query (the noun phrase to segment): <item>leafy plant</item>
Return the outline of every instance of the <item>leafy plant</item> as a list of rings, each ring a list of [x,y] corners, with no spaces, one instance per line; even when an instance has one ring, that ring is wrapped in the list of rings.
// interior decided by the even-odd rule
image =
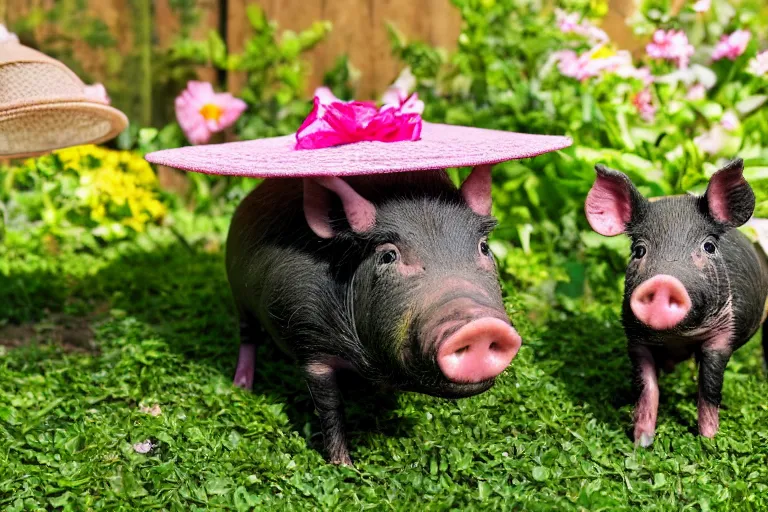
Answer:
[[[701,191],[711,173],[728,158],[738,155],[746,159],[747,176],[755,187],[759,201],[757,214],[768,214],[768,114],[764,106],[768,98],[768,78],[749,73],[749,65],[760,46],[759,36],[767,28],[764,3],[747,0],[732,8],[724,0],[715,0],[710,12],[696,13],[687,1],[681,12],[672,13],[673,2],[646,1],[632,22],[637,37],[648,40],[657,29],[685,31],[694,49],[690,68],[679,69],[673,62],[620,51],[598,27],[607,10],[605,2],[557,2],[564,12],[547,3],[512,0],[452,0],[464,20],[457,51],[449,55],[420,42],[408,42],[394,30],[390,30],[394,54],[412,69],[418,80],[418,92],[426,102],[425,120],[532,133],[567,135],[574,139],[573,147],[559,153],[501,165],[495,175],[495,213],[501,222],[497,234],[500,245],[513,243],[528,252],[542,252],[571,270],[572,279],[583,283],[569,291],[579,297],[600,283],[589,283],[589,269],[598,254],[620,271],[627,250],[623,243],[593,236],[581,212],[584,199],[594,179],[594,164],[601,163],[626,171],[645,194],[652,196]],[[717,43],[738,29],[752,29],[753,38],[738,59],[711,61]],[[711,80],[693,96],[691,88]]]
[[[97,247],[97,243],[130,238],[145,230],[147,225],[160,222],[166,213],[167,208],[160,195],[156,175],[147,162],[136,153],[116,151],[94,146],[83,146],[64,150],[35,159],[29,159],[18,165],[3,169],[3,186],[0,190],[0,199],[6,206],[6,227],[20,232],[31,228],[37,231],[37,236],[50,236],[56,238],[78,239],[87,246]]]

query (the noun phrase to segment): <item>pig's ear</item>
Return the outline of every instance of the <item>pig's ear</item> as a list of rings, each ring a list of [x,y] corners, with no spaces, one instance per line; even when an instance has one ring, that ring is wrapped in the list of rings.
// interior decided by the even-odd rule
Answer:
[[[336,177],[329,178],[310,178],[304,179],[304,210],[307,223],[315,234],[322,238],[332,238],[334,235],[329,216],[332,200],[331,194],[335,193],[341,201],[348,222],[353,231],[360,233],[368,231],[374,226],[376,213],[374,205],[359,194],[348,184],[340,178]]]
[[[597,173],[597,178],[586,198],[585,211],[588,222],[594,231],[605,236],[614,236],[624,233],[627,225],[632,219],[643,198],[634,186],[628,176],[618,171],[610,169],[602,165],[597,165],[595,169]]]
[[[474,167],[471,173],[463,183],[460,190],[463,198],[469,207],[477,214],[483,216],[489,216],[491,213],[492,202],[491,193],[491,165],[482,165]]]
[[[755,209],[755,196],[753,191],[743,175],[743,159],[736,159],[714,174],[711,178],[706,192],[704,196],[706,207],[710,215],[718,222],[731,227],[737,227],[742,225],[750,219]]]

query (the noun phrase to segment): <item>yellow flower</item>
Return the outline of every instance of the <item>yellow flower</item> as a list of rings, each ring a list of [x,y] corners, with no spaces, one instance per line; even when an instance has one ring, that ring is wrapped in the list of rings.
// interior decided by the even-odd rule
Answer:
[[[94,232],[106,234],[110,233],[119,235],[125,232],[119,226],[125,226],[136,232],[143,232],[147,224],[160,221],[166,212],[166,208],[159,199],[157,177],[149,164],[140,156],[132,152],[116,151],[92,145],[87,145],[54,152],[64,171],[77,175],[79,184],[74,196],[82,203],[80,207],[86,211],[89,218],[98,225]]]
[[[612,49],[606,46],[602,46],[591,55],[590,59],[595,60],[599,59],[603,59],[615,56],[616,52]]]

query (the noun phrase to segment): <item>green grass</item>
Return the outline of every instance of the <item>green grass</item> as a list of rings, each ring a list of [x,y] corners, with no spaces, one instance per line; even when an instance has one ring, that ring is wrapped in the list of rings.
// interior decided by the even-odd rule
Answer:
[[[662,395],[656,443],[649,449],[636,449],[628,437],[631,417],[628,367],[616,303],[585,305],[579,313],[553,312],[545,325],[532,324],[523,314],[527,304],[522,295],[511,294],[508,305],[524,337],[524,348],[494,388],[481,396],[452,402],[409,393],[385,398],[358,384],[347,395],[350,440],[355,469],[326,465],[320,452],[321,437],[308,392],[291,363],[268,346],[261,349],[254,393],[232,388],[231,379],[238,351],[234,316],[223,269],[223,253],[207,242],[219,239],[227,220],[215,224],[198,220],[186,228],[192,251],[160,228],[139,243],[105,251],[99,258],[71,251],[52,256],[36,246],[3,253],[0,293],[0,320],[33,321],[38,335],[15,349],[0,347],[0,510],[164,509],[169,510],[416,510],[475,509],[580,510],[768,510],[768,382],[761,369],[760,345],[754,340],[737,353],[727,372],[720,433],[713,441],[697,437],[693,366],[684,365],[661,379]],[[55,341],[65,322],[88,313],[97,350],[68,350]],[[149,439],[154,446],[148,454],[137,453],[132,445]],[[140,409],[158,403],[163,414],[154,417]]]

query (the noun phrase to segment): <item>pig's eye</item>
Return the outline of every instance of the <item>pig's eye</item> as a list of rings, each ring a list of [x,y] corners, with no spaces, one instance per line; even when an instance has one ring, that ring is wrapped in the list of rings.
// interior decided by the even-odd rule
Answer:
[[[395,245],[390,243],[381,245],[377,249],[378,256],[380,265],[389,265],[396,262],[400,257],[399,251]]]
[[[490,256],[491,252],[488,242],[485,239],[480,241],[479,246],[479,250],[482,255],[486,256]]]
[[[389,250],[382,253],[380,257],[381,263],[386,265],[394,263],[397,259],[397,252],[393,250]]]
[[[713,254],[715,253],[717,248],[715,244],[711,241],[705,241],[702,247],[704,251],[709,254]]]
[[[643,245],[638,245],[633,248],[633,252],[632,254],[635,259],[642,259],[646,254],[647,250],[645,246]]]

